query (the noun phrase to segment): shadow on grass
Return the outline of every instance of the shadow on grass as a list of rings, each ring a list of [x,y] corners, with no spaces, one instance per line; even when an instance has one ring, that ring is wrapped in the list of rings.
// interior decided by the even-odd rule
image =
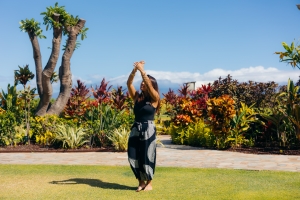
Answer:
[[[70,184],[85,184],[93,187],[97,187],[105,189],[111,189],[128,190],[134,190],[137,188],[133,187],[122,185],[115,183],[104,182],[98,179],[94,179],[78,178],[74,178],[72,179],[57,181],[53,181],[49,183],[52,184],[59,184],[63,185]]]

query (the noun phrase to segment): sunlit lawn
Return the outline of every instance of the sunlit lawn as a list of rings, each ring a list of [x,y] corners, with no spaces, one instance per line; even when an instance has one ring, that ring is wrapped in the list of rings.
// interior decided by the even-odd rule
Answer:
[[[155,174],[155,178],[153,183],[154,191],[136,193],[135,190],[137,183],[129,167],[89,166],[33,165],[0,165],[0,199],[144,199],[227,199],[264,199],[262,200],[271,199],[300,199],[300,173],[292,172],[259,171],[210,169],[176,168],[158,167]]]

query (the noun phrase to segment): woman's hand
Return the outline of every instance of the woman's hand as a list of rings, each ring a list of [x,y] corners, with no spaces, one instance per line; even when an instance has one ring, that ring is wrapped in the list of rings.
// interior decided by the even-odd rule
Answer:
[[[134,68],[140,71],[144,71],[144,66],[145,62],[143,61],[138,61],[140,62],[135,62],[134,64]]]

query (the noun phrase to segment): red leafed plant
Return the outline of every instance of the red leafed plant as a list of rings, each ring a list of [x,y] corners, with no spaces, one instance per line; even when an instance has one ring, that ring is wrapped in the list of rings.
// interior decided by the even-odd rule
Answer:
[[[190,94],[191,98],[194,99],[205,98],[203,99],[208,100],[210,92],[212,92],[212,88],[210,83],[207,85],[203,85],[195,90],[191,91]]]
[[[124,93],[125,90],[122,90],[122,86],[119,86],[117,89],[112,91],[111,93],[111,97],[113,105],[112,106],[117,109],[120,110],[122,110],[128,107],[127,102],[128,97],[129,99],[129,94],[128,92]]]
[[[203,85],[199,88],[195,90],[191,91],[188,90],[188,85],[184,83],[178,91],[180,95],[176,95],[173,90],[169,89],[168,93],[164,94],[163,93],[164,99],[165,104],[166,102],[167,114],[171,117],[171,121],[175,123],[173,124],[187,126],[190,122],[195,122],[200,119],[203,115],[206,115],[207,111],[207,103],[206,103],[209,98],[209,94],[212,90],[211,85]]]
[[[203,85],[195,90],[190,92],[190,95],[193,103],[196,108],[197,109],[202,111],[202,115],[206,117],[207,111],[207,102],[209,99],[209,95],[212,91],[212,88],[210,84],[206,85]]]
[[[189,115],[179,114],[178,116],[177,114],[174,120],[175,125],[186,125],[186,126],[190,124],[192,121],[191,117]]]
[[[77,80],[77,86],[76,86],[72,88],[70,97],[64,109],[64,113],[65,117],[70,118],[77,118],[75,117],[81,118],[85,113],[88,107],[88,103],[87,101],[90,96],[89,93],[90,92],[88,88],[84,85],[84,83],[79,80]]]
[[[202,114],[202,109],[198,106],[197,102],[192,100],[188,97],[179,97],[177,106],[175,108],[176,113],[177,113],[174,117],[172,121],[177,125],[181,125],[185,126],[192,122],[196,122]]]
[[[178,88],[178,91],[181,97],[186,97],[190,94],[189,93],[188,87],[189,87],[187,83],[184,83],[180,88],[179,90]]]
[[[169,90],[166,94],[163,94],[164,98],[164,102],[165,102],[167,106],[168,104],[174,106],[176,102],[177,97],[178,97],[175,93],[170,87]]]
[[[100,104],[104,102],[105,103],[107,103],[109,100],[110,94],[109,90],[110,90],[112,86],[110,85],[109,87],[108,84],[110,82],[106,82],[104,77],[99,87],[97,85],[95,89],[91,88],[92,92],[94,97]]]

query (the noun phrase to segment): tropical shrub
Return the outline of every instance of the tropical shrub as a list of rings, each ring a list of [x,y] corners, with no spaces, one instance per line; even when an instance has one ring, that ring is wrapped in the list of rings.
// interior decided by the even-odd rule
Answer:
[[[4,146],[11,145],[16,146],[18,144],[23,144],[25,140],[24,139],[26,131],[22,126],[15,126],[14,129],[14,131],[9,133],[10,134],[5,134],[4,132],[0,132],[0,145]]]
[[[256,112],[254,111],[253,106],[248,107],[245,103],[241,103],[240,109],[236,112],[236,114],[232,119],[231,123],[230,134],[226,140],[227,140],[230,146],[235,147],[241,146],[242,143],[244,143],[246,134],[250,127],[250,124],[255,122],[257,120],[256,116]]]
[[[293,137],[295,138],[293,142],[295,144],[300,142],[300,105],[299,107],[300,101],[300,96],[298,92],[299,90],[299,86],[295,86],[292,80],[291,81],[289,78],[287,87],[286,92],[283,92],[278,95],[278,100],[279,104],[277,108],[285,121],[290,121],[293,125],[293,134],[291,135],[283,135],[284,137],[284,141],[282,141],[285,147],[285,142]],[[288,122],[285,123],[288,124]]]
[[[193,146],[210,147],[214,147],[215,145],[215,136],[212,132],[211,128],[206,124],[205,124],[203,118],[195,123],[192,123],[187,126],[179,125],[178,126],[173,123],[170,124],[170,128],[168,130],[168,134],[171,135],[171,136],[173,143],[177,144],[181,144]]]
[[[195,91],[190,92],[186,84],[185,84],[178,90],[179,96],[175,95],[171,89],[167,94],[163,94],[165,97],[163,102],[166,106],[167,111],[166,114],[171,118],[170,120],[176,125],[188,126],[191,123],[197,122],[200,118],[205,116],[207,107],[206,102],[208,98],[209,92],[211,92],[211,88],[210,85],[206,86],[203,86]]]
[[[128,110],[118,110],[110,105],[102,102],[103,103],[98,104],[97,102],[97,107],[91,107],[91,108],[87,113],[89,119],[91,119],[87,121],[87,125],[86,128],[90,137],[91,137],[91,146],[96,145],[94,142],[96,138],[99,142],[99,144],[97,145],[104,146],[109,145],[110,141],[108,140],[107,135],[116,128],[123,126],[130,127],[133,122],[134,118],[132,112],[128,112]]]
[[[7,89],[7,94],[6,92],[2,90],[2,93],[0,93],[0,106],[3,110],[13,112],[15,115],[17,122],[20,123],[22,122],[24,114],[23,107],[24,109],[24,103],[20,97],[19,99],[19,93],[17,90],[15,84],[14,86],[10,86],[10,84],[8,84]]]
[[[118,110],[120,110],[129,109],[131,105],[130,99],[131,99],[127,90],[126,94],[124,89],[122,89],[122,86],[119,86],[117,89],[113,89],[111,92],[111,97],[112,107]]]
[[[15,131],[17,130],[14,128],[18,126],[15,114],[14,113],[10,111],[6,111],[6,112],[0,115],[0,145],[4,146],[11,145],[15,145],[20,142],[21,142],[21,135]]]
[[[86,134],[82,127],[71,127],[67,125],[62,124],[57,126],[56,134],[55,138],[55,142],[57,142],[62,143],[62,147],[66,149],[75,149],[81,147],[89,141],[86,138]]]
[[[90,96],[89,95],[89,90],[84,84],[84,83],[79,80],[77,80],[77,86],[73,87],[71,90],[71,94],[65,107],[63,113],[65,118],[75,118],[81,123],[86,112],[88,108],[88,103],[87,101]]]
[[[26,132],[27,130],[25,129],[23,124],[19,125],[18,125],[14,127],[15,133],[13,141],[14,145],[21,144],[25,144],[23,143],[27,142],[26,138],[25,138],[27,133]],[[28,134],[29,134],[29,138],[32,135],[30,131]]]
[[[106,82],[104,78],[103,79],[100,84],[99,87],[97,85],[95,89],[93,88],[91,88],[93,96],[95,99],[96,100],[97,100],[99,104],[103,103],[107,103],[110,99],[109,100],[110,94],[109,90],[110,90],[112,86],[110,85],[109,87],[108,84],[110,82]]]
[[[286,143],[286,137],[285,128],[287,124],[287,119],[282,112],[281,113],[278,109],[278,107],[267,109],[266,109],[265,112],[260,112],[260,116],[261,116],[266,120],[268,120],[265,123],[265,128],[264,133],[265,135],[266,145],[275,145],[274,143],[279,141],[283,147]],[[267,136],[266,134],[267,132]]]
[[[276,91],[279,85],[273,81],[266,83],[249,81],[240,83],[236,80],[232,78],[229,74],[226,78],[222,79],[221,77],[212,84],[212,90],[209,94],[210,98],[219,97],[225,94],[229,95],[233,98],[236,103],[237,108],[241,105],[241,102],[245,103],[248,107],[254,104],[257,109],[274,106],[273,104]]]
[[[188,139],[189,134],[190,126],[182,125],[183,124],[176,125],[172,122],[170,125],[170,128],[168,130],[168,134],[171,135],[172,142],[175,144],[181,144],[187,145],[188,143],[187,139]]]
[[[174,108],[176,105],[177,99],[178,97],[173,90],[169,88],[169,91],[165,94],[163,93],[164,98],[163,98],[161,102],[162,106],[164,105],[165,107],[165,112],[162,114],[165,114],[169,116],[170,118],[174,118],[176,116],[176,112]]]
[[[118,151],[126,151],[128,147],[128,141],[130,133],[125,127],[120,127],[115,129],[107,135],[107,138],[111,141],[114,148]]]
[[[215,145],[215,136],[212,132],[211,128],[206,124],[205,125],[203,118],[196,123],[191,125],[190,129],[189,130],[189,134],[187,140],[188,145],[192,146],[209,147],[214,147]]]
[[[48,130],[45,130],[47,131],[41,133],[41,134],[35,136],[35,140],[37,144],[40,144],[44,146],[48,146],[52,145],[52,144],[55,140],[56,136],[55,133],[53,133]]]
[[[70,124],[71,120],[67,120],[70,122],[68,123],[65,122],[67,121],[62,118],[60,118],[56,115],[46,115],[44,116],[36,116],[31,118],[30,120],[32,133],[36,143],[42,145],[52,145],[55,139],[55,133],[57,129],[57,126],[63,123],[66,124],[73,125],[75,124],[71,123]]]
[[[221,97],[215,98],[210,99],[207,101],[208,121],[207,121],[216,137],[217,141],[217,148],[225,148],[229,145],[227,144],[226,143],[226,139],[230,133],[231,126],[230,125],[231,120],[235,117],[236,113],[235,108],[235,101],[228,95],[222,95]]]

